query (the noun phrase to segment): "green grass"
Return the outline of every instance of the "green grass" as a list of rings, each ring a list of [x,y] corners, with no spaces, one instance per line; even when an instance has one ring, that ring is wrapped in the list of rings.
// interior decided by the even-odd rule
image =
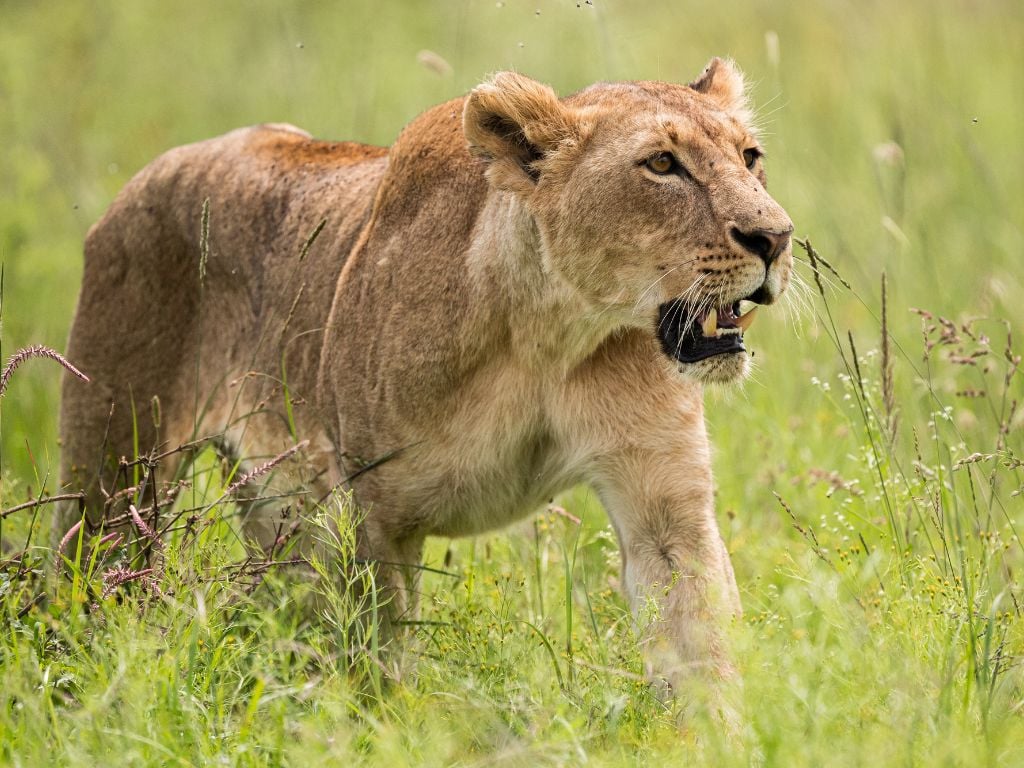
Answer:
[[[0,765],[255,765],[612,765],[963,766],[1024,764],[1024,623],[1020,618],[1024,471],[1024,377],[1005,356],[1007,330],[1024,332],[1024,145],[1021,141],[1024,7],[1017,3],[819,3],[800,8],[768,2],[733,4],[518,2],[117,4],[7,1],[0,8],[0,259],[4,263],[2,357],[35,342],[62,349],[76,294],[84,232],[133,173],[162,150],[248,123],[286,120],[324,136],[387,144],[419,110],[468,89],[491,71],[512,66],[568,92],[599,79],[691,79],[713,54],[732,54],[750,74],[765,128],[770,188],[817,250],[851,286],[821,267],[821,292],[806,251],[797,249],[805,290],[797,312],[767,312],[750,334],[759,365],[743,389],[709,395],[720,522],[735,565],[746,612],[730,631],[743,678],[741,734],[727,739],[695,694],[666,708],[644,684],[634,624],[616,590],[618,554],[601,509],[585,488],[558,501],[583,523],[549,512],[506,532],[455,543],[431,541],[423,581],[422,623],[380,664],[350,647],[373,644],[350,592],[281,568],[245,578],[229,503],[202,510],[192,530],[171,535],[154,587],[137,580],[100,599],[102,573],[133,551],[118,545],[101,564],[68,566],[57,584],[45,578],[47,509],[25,509],[0,520]],[[58,366],[40,359],[21,366],[1,402],[3,507],[56,488]],[[882,365],[881,273],[887,276],[891,378]],[[219,466],[208,459],[201,477],[211,501],[225,489]],[[422,48],[444,56],[454,71],[439,76],[416,62]],[[912,307],[953,320],[952,328],[925,320]],[[348,541],[330,545],[340,558],[351,554]],[[341,500],[324,514],[349,514]]]

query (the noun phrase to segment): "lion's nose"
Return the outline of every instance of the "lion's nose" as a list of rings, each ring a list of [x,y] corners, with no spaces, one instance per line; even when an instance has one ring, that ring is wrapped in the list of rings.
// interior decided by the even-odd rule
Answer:
[[[730,231],[731,236],[741,247],[762,259],[765,263],[766,267],[771,265],[788,246],[793,228],[791,227],[783,231],[775,231],[762,229],[745,232],[734,226]]]

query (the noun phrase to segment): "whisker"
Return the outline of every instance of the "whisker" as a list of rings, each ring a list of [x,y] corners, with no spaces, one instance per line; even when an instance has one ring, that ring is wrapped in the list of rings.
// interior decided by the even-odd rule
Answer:
[[[695,322],[701,316],[714,310],[712,303],[715,297],[708,294],[704,294],[699,301],[689,319],[690,322]],[[679,346],[681,346],[682,341],[682,337],[680,337]]]
[[[705,293],[697,303],[689,314],[687,320],[688,323],[693,323],[706,311],[710,311],[710,305],[714,297]],[[677,342],[676,353],[681,349],[683,338],[681,334]]]
[[[687,306],[690,295],[697,291],[701,283],[707,279],[708,274],[701,274],[693,281],[681,295],[674,300],[674,305],[673,309],[680,310]],[[669,312],[661,319],[656,330],[661,331],[663,323],[668,319]],[[690,315],[686,320],[691,320],[694,315]]]
[[[812,300],[813,294],[809,285],[804,277],[794,272],[791,276],[789,289],[786,294],[787,299],[785,306],[789,322],[798,336],[801,334],[802,322],[806,317],[811,316],[813,307]]]
[[[699,261],[698,257],[679,264],[664,273],[648,286],[640,295],[634,304],[633,315],[639,310],[640,305],[650,292],[663,280],[674,272],[683,267]]]

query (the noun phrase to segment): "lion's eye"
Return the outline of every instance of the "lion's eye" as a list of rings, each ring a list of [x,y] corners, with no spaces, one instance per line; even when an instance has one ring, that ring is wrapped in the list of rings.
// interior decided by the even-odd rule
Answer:
[[[752,171],[757,161],[763,154],[760,149],[755,147],[746,149],[743,152],[743,156],[746,167]]]
[[[657,175],[665,175],[670,173],[677,167],[677,163],[673,155],[669,152],[662,152],[650,158],[646,161],[647,168]]]

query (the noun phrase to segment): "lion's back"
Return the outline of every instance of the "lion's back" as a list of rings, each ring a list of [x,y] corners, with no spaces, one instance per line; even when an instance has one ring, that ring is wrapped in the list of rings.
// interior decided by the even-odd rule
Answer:
[[[138,236],[147,223],[155,224],[186,241],[197,243],[202,233],[201,221],[204,209],[211,224],[223,227],[244,228],[265,243],[268,235],[278,231],[290,214],[305,211],[309,218],[335,213],[343,217],[354,211],[357,216],[372,203],[373,196],[387,165],[387,148],[351,142],[333,142],[314,139],[306,132],[288,124],[265,124],[238,129],[214,138],[169,149],[151,162],[131,179],[90,233],[125,225]]]
[[[338,278],[371,214],[377,188],[387,168],[387,149],[359,144],[322,142],[291,126],[269,125],[240,129],[213,139],[168,150],[132,177],[86,238],[82,285],[67,352],[93,379],[85,388],[65,381],[60,428],[66,444],[65,476],[98,452],[104,438],[115,455],[128,455],[132,449],[133,420],[129,403],[146,403],[157,396],[164,407],[165,423],[159,434],[140,434],[138,440],[186,439],[193,420],[197,366],[210,381],[198,385],[212,391],[232,371],[263,367],[270,372],[280,367],[285,347],[292,391],[312,392],[323,330]],[[111,418],[110,402],[119,406]]]

